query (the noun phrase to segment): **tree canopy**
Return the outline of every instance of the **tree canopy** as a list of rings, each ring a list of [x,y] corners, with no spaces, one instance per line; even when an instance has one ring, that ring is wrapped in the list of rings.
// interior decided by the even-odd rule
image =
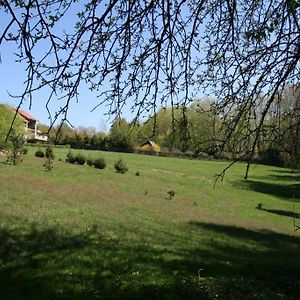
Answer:
[[[108,107],[109,113],[119,115],[126,103],[131,103],[138,117],[145,113],[155,115],[160,106],[185,107],[202,91],[216,98],[213,111],[218,113],[226,129],[219,146],[221,152],[228,144],[242,138],[249,144],[247,156],[250,160],[258,143],[263,126],[268,120],[270,111],[275,107],[280,107],[283,92],[287,86],[297,89],[299,80],[300,38],[300,2],[296,0],[252,0],[248,1],[236,0],[166,0],[146,0],[142,1],[130,0],[88,0],[84,1],[68,0],[1,0],[0,4],[2,12],[6,15],[6,24],[1,24],[0,41],[0,52],[2,44],[10,42],[15,44],[17,60],[27,63],[27,81],[19,102],[32,100],[33,92],[46,87],[49,91],[48,103],[59,97],[64,103],[54,117],[54,121],[61,115],[67,121],[67,113],[72,101],[78,97],[80,84],[85,83],[99,95],[99,102],[94,106],[103,105]],[[298,113],[293,113],[288,117],[297,120]],[[300,126],[297,121],[291,125]]]
[[[4,104],[0,104],[0,150],[4,148],[5,149],[10,147],[10,141],[7,141],[7,135],[11,126],[11,123],[14,118],[15,113],[13,109],[8,106]],[[24,134],[24,126],[22,121],[18,115],[15,121],[13,128],[15,133],[18,134]]]

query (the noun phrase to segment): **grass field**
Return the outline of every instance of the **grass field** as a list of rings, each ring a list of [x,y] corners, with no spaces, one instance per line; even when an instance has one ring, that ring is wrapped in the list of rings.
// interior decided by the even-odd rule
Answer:
[[[214,175],[226,166],[226,162],[203,161],[103,152],[108,165],[105,170],[69,164],[64,161],[68,149],[55,149],[55,165],[52,172],[46,172],[42,166],[44,160],[33,156],[36,148],[30,148],[22,164],[16,167],[6,164],[4,158],[0,158],[0,299],[235,299],[300,299],[300,231],[293,231],[293,195],[295,199],[296,212],[300,211],[300,173],[290,173],[287,169],[259,165],[251,167],[250,178],[244,181],[245,164],[237,164],[231,168],[223,181],[214,186]],[[126,174],[114,173],[113,164],[120,156],[125,160],[129,170]],[[79,151],[88,156],[97,157],[100,152],[92,151]],[[172,190],[176,195],[170,200],[168,194]],[[262,209],[256,209],[257,204],[262,202]],[[135,175],[138,170],[141,176]]]

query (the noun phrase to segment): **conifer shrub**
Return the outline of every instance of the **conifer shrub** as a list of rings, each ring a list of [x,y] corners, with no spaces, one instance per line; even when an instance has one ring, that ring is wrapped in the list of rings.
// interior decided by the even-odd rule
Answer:
[[[16,133],[13,129],[9,137],[9,140],[11,144],[11,148],[9,152],[8,151],[8,156],[7,161],[13,163],[11,164],[16,165],[23,161],[23,148],[25,141],[24,136],[21,134]]]
[[[90,158],[88,158],[86,162],[88,166],[93,166],[94,162],[94,160]]]
[[[75,156],[75,162],[80,165],[84,165],[86,161],[86,158],[83,154],[79,153]]]
[[[76,163],[75,162],[75,157],[72,151],[69,151],[66,158],[66,161],[72,164]]]
[[[128,170],[128,169],[124,161],[120,158],[119,160],[115,162],[114,167],[117,173],[121,173],[123,174],[127,172]]]
[[[47,146],[47,147],[45,151],[45,156],[46,158],[54,160],[55,158],[54,151],[53,153],[53,148],[51,146]]]
[[[45,149],[45,154],[46,160],[44,164],[44,166],[47,171],[51,171],[52,170],[54,166],[53,165],[53,161],[55,157],[53,150],[51,146],[47,146],[46,151]]]
[[[106,162],[104,158],[102,157],[98,157],[100,158],[95,159],[93,163],[94,167],[98,169],[105,169],[106,167]]]
[[[45,153],[40,149],[35,152],[35,156],[38,157],[43,158],[45,155]]]

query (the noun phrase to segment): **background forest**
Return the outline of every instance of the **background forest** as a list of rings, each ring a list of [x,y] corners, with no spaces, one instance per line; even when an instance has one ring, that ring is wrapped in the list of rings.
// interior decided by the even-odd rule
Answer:
[[[147,149],[139,147],[148,140],[153,141],[160,146],[154,150],[149,148],[146,152],[165,155],[178,156],[188,156],[198,158],[241,160],[248,160],[252,144],[256,134],[255,128],[257,127],[256,121],[260,118],[260,112],[258,108],[251,119],[247,116],[237,116],[233,115],[227,119],[231,120],[238,117],[239,121],[235,128],[231,128],[232,122],[225,123],[221,121],[222,117],[217,111],[218,102],[212,99],[205,99],[204,101],[196,100],[186,108],[181,107],[173,108],[163,108],[143,122],[136,120],[129,122],[120,117],[115,119],[108,133],[98,131],[91,127],[83,127],[73,128],[66,124],[53,127],[50,132],[50,142],[62,145],[69,145],[73,148],[79,149],[108,150],[124,152],[131,152],[147,150]],[[296,168],[299,155],[299,100],[297,96],[298,92],[296,87],[288,87],[277,102],[270,110],[258,138],[254,159],[263,163]],[[40,124],[39,129],[46,134],[49,129],[46,125]]]

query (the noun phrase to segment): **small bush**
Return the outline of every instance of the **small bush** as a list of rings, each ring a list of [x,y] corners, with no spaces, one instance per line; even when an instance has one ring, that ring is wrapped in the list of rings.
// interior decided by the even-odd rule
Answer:
[[[55,157],[53,151],[53,150],[51,146],[47,146],[46,150],[45,151],[46,160],[44,164],[44,166],[47,171],[51,171],[53,168],[53,161]]]
[[[128,169],[125,163],[122,159],[119,159],[116,163],[115,161],[114,167],[117,173],[121,173],[123,174],[127,172],[128,170]]]
[[[89,166],[93,166],[94,162],[94,160],[90,158],[88,158],[86,162]]]
[[[69,151],[66,158],[66,161],[72,164],[76,163],[75,162],[75,157],[72,151]]]
[[[75,158],[75,162],[80,165],[84,165],[86,161],[86,158],[83,154],[79,153],[78,153]]]
[[[44,152],[40,149],[35,152],[35,156],[38,157],[43,158],[45,156]]]
[[[171,190],[169,192],[168,190],[169,199],[171,200],[175,195],[175,191]]]
[[[26,148],[23,149],[23,153],[25,156],[28,152],[28,149]]]
[[[138,176],[140,176],[140,172],[138,170],[135,175]]]
[[[106,167],[106,163],[104,158],[100,157],[100,158],[95,159],[93,163],[94,167],[98,169],[105,169]]]
[[[8,162],[10,162],[14,165],[16,165],[23,161],[23,147],[25,140],[23,135],[21,134],[16,134],[12,129],[12,132],[10,136],[9,135],[9,140],[11,143],[12,148],[10,150],[8,154]]]
[[[55,156],[53,150],[51,146],[47,146],[46,150],[45,151],[45,157],[50,159],[53,160],[55,159]]]

